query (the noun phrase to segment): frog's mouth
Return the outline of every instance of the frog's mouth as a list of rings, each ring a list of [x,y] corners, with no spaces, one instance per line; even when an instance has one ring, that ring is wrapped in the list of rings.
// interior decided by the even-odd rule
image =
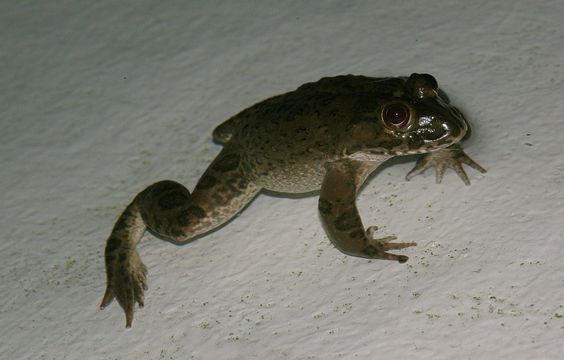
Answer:
[[[423,148],[417,149],[397,148],[391,149],[379,148],[375,148],[365,149],[361,151],[354,154],[363,153],[373,155],[399,156],[406,155],[413,155],[426,153],[438,150],[442,147],[435,148]]]
[[[367,149],[366,152],[372,155],[381,155],[396,156],[411,155],[422,154],[432,152],[448,146],[438,146],[436,147],[429,147],[417,149],[398,149],[398,148],[390,150],[388,149],[379,148]]]

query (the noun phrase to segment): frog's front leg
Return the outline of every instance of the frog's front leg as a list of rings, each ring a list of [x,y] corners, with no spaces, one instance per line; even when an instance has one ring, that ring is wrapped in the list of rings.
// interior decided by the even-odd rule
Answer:
[[[419,158],[415,166],[406,176],[406,180],[409,180],[415,176],[422,173],[427,169],[431,167],[436,167],[436,183],[441,183],[446,168],[450,167],[456,172],[466,185],[470,185],[470,181],[462,165],[462,164],[466,164],[482,173],[486,173],[486,169],[485,169],[469,157],[464,151],[461,145],[455,144],[447,148],[428,153]]]
[[[153,184],[137,195],[133,201],[119,217],[107,241],[105,252],[105,259],[107,275],[107,288],[101,304],[102,309],[116,297],[126,315],[126,326],[130,327],[132,322],[135,302],[143,307],[147,271],[135,248],[138,241],[146,229],[177,244],[184,244],[203,234],[213,230],[231,219],[256,196],[260,189],[252,180],[252,176],[244,171],[239,153],[224,148],[199,181],[192,194],[181,184],[167,180]]]
[[[329,237],[335,246],[344,253],[349,255],[373,259],[380,259],[393,260],[403,263],[408,260],[408,256],[387,253],[388,250],[403,248],[416,245],[415,243],[390,243],[396,237],[386,237],[378,240],[372,237],[375,227],[370,227],[366,232],[363,225],[356,206],[356,200],[357,192],[366,178],[376,167],[379,163],[368,162],[346,159],[326,164],[327,171],[321,189],[319,204],[320,215]]]

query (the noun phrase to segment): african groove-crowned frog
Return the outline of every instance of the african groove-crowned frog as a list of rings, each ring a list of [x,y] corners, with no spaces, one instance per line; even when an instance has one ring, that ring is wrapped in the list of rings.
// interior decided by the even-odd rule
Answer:
[[[229,221],[263,189],[283,193],[305,193],[320,189],[319,206],[320,216],[330,239],[338,249],[349,255],[373,259],[395,260],[403,264],[408,256],[391,254],[386,251],[412,246],[416,243],[392,243],[395,237],[373,238],[374,227],[364,228],[355,203],[357,192],[369,174],[390,158],[401,155],[426,153],[408,174],[407,179],[434,165],[437,170],[437,182],[441,181],[446,166],[453,168],[468,185],[469,181],[461,165],[465,163],[482,172],[486,171],[467,156],[459,144],[471,134],[469,124],[439,88],[435,79],[429,74],[413,74],[409,77],[377,78],[350,75],[324,78],[316,82],[305,84],[294,91],[267,99],[252,106],[229,119],[214,130],[213,139],[225,146],[202,176],[192,193],[179,183],[167,180],[155,183],[139,193],[118,219],[107,242],[105,253],[107,288],[101,304],[102,309],[116,297],[126,315],[126,326],[131,327],[135,302],[143,306],[147,270],[134,247],[146,229],[176,244],[187,243]]]

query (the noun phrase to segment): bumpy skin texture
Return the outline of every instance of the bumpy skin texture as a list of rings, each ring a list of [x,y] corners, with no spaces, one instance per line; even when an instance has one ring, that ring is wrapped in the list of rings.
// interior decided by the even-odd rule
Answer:
[[[467,185],[469,180],[461,165],[465,163],[482,172],[486,171],[467,156],[459,144],[471,135],[469,124],[438,87],[436,80],[429,74],[413,74],[409,77],[377,78],[349,75],[325,78],[313,83],[306,84],[291,92],[270,98],[254,105],[229,119],[214,130],[213,139],[225,146],[202,176],[192,193],[179,183],[167,180],[156,183],[139,193],[118,219],[107,242],[105,253],[107,288],[101,304],[102,309],[116,297],[126,315],[126,326],[131,327],[135,302],[143,307],[147,271],[134,246],[146,230],[177,244],[187,243],[229,221],[262,190],[286,193],[305,193],[320,189],[319,212],[328,236],[337,248],[346,254],[365,258],[394,260],[402,263],[409,259],[403,255],[390,254],[386,251],[412,246],[416,243],[392,243],[395,237],[373,238],[375,227],[364,228],[355,203],[358,190],[369,175],[385,161],[399,155],[426,153],[408,175],[407,179],[433,166],[437,168],[437,183],[441,180],[446,167],[453,167]]]

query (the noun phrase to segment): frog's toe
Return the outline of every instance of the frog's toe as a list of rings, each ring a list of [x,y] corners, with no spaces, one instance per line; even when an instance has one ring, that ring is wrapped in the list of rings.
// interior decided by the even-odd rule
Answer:
[[[463,168],[460,162],[455,159],[448,159],[443,162],[436,164],[436,183],[439,184],[441,183],[445,172],[447,167],[452,168],[458,175],[466,185],[470,185],[470,181],[467,174]]]
[[[387,236],[380,238],[375,238],[375,232],[378,228],[375,226],[371,226],[366,229],[366,234],[368,238],[368,242],[369,246],[372,246],[382,250],[383,251],[394,250],[401,249],[418,245],[414,242],[402,243],[394,243],[391,241],[397,240],[397,236]]]
[[[376,243],[378,247],[380,247],[383,251],[403,249],[409,247],[415,246],[418,245],[414,242],[405,242],[395,243],[390,241],[398,239],[394,236],[389,236],[382,238],[378,239],[374,239],[370,241],[370,244],[374,246]]]
[[[115,297],[112,287],[108,284],[102,301],[100,305],[100,309],[103,309],[112,302]]]
[[[386,247],[381,245],[383,244],[376,241],[371,242],[365,249],[365,254],[369,255],[370,258],[397,261],[400,263],[405,263],[409,258],[404,255],[391,254],[384,251],[391,248]],[[399,243],[393,245],[407,245],[405,247],[414,245],[414,243],[404,244]],[[396,248],[402,248],[401,246]]]
[[[366,228],[366,236],[370,239],[374,239],[375,232],[378,230],[378,226],[368,226],[370,227]]]
[[[146,280],[147,270],[143,263],[142,266],[139,270],[133,274],[133,281],[134,293],[135,301],[139,304],[140,308],[144,306],[144,291],[148,289]]]
[[[403,263],[407,262],[409,258],[408,257],[403,255],[399,255],[397,260],[399,263]]]
[[[144,276],[142,272],[132,271],[122,277],[121,277],[119,286],[120,290],[116,292],[116,298],[126,314],[126,327],[129,328],[132,324],[134,312],[134,306],[136,302],[142,307],[144,306],[144,289],[146,288]]]
[[[422,173],[429,168],[433,166],[426,156],[423,156],[417,160],[416,164],[412,170],[408,172],[406,176],[406,180],[408,181],[412,179],[413,177]]]
[[[458,156],[458,160],[462,163],[466,164],[478,171],[482,173],[486,173],[488,171],[472,159],[465,153],[461,150]]]

